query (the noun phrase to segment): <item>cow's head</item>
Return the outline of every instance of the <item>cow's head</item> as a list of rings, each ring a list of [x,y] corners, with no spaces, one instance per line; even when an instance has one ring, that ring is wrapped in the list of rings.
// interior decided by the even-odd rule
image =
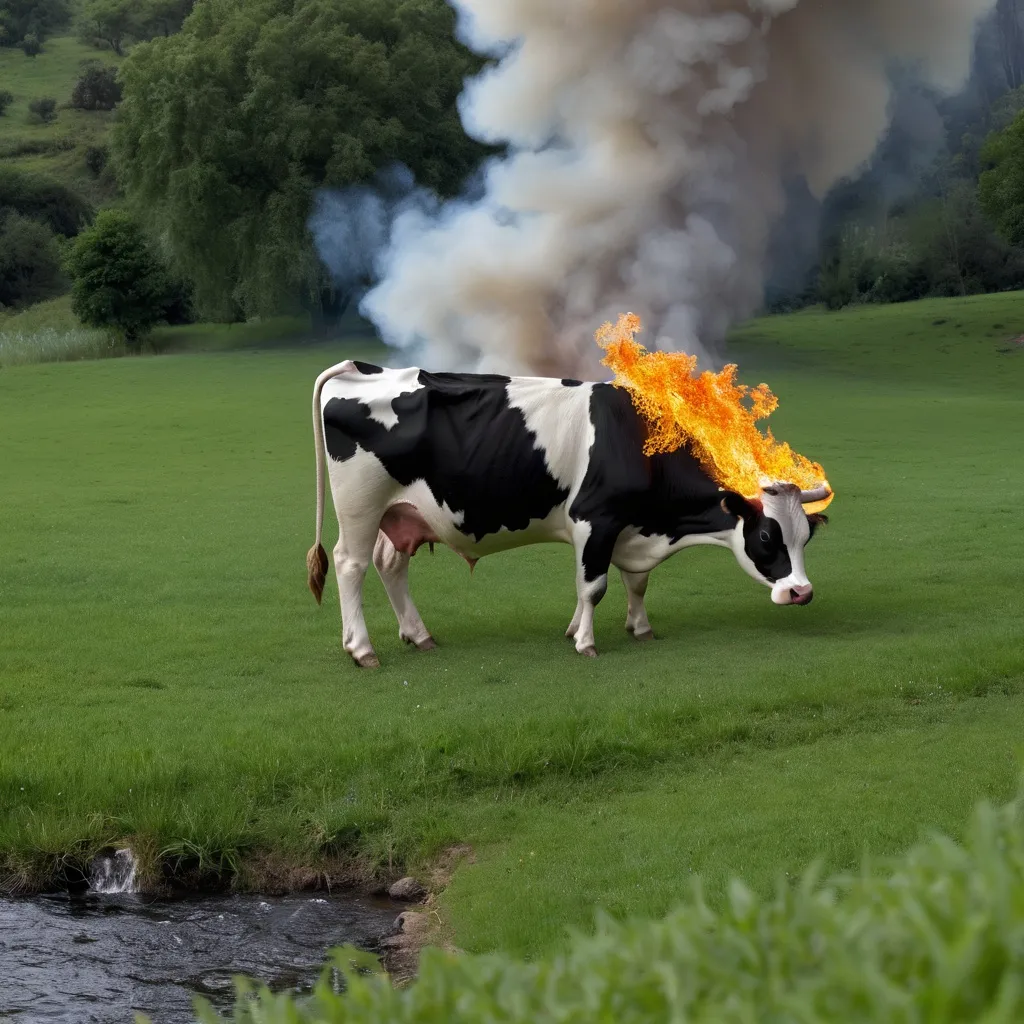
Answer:
[[[808,515],[802,505],[824,500],[831,493],[826,486],[806,492],[791,483],[772,482],[763,484],[757,500],[749,500],[733,492],[726,492],[721,501],[723,509],[738,519],[734,535],[733,548],[738,561],[749,575],[772,588],[772,602],[778,605],[806,605],[813,599],[813,589],[804,569],[804,549],[819,525],[828,519],[820,513]]]

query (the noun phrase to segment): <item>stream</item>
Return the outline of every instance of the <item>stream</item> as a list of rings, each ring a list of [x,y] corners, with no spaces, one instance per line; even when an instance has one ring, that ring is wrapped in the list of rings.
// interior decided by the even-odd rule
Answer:
[[[155,1024],[193,1024],[192,997],[199,993],[220,1010],[233,1005],[232,975],[239,973],[261,980],[277,991],[307,992],[317,980],[330,947],[349,942],[368,949],[391,932],[401,907],[388,900],[303,894],[278,897],[247,895],[191,895],[156,899],[133,892],[89,892],[79,895],[62,894],[30,898],[0,898],[0,1021],[25,1024],[132,1024],[136,1012],[146,1013]]]

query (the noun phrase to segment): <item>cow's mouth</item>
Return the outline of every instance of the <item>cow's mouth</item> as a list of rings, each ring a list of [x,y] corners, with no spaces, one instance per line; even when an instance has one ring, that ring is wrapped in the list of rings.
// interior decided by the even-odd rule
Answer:
[[[805,593],[800,593],[795,589],[791,588],[789,592],[791,604],[803,606],[809,604],[813,599],[813,590],[810,590]]]

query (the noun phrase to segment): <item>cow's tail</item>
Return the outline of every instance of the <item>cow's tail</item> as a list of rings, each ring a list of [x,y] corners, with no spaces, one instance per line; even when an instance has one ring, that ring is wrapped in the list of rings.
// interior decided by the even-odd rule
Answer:
[[[308,585],[319,605],[321,601],[329,565],[328,557],[322,545],[322,534],[325,494],[325,452],[323,418],[321,406],[321,391],[327,381],[344,372],[355,370],[355,365],[350,359],[328,368],[318,376],[313,390],[312,408],[316,461],[316,519],[315,542],[307,554]]]

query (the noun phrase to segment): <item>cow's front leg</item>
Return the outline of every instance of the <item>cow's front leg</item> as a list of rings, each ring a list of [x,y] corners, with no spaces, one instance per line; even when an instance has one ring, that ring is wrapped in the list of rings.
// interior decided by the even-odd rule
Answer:
[[[606,592],[611,556],[617,533],[601,525],[580,523],[574,533],[577,567],[578,623],[575,616],[570,629],[575,625],[574,637],[577,652],[589,657],[597,657],[593,623],[594,611]]]
[[[620,570],[621,577],[627,593],[628,603],[627,615],[625,629],[638,640],[643,641],[653,639],[654,635],[648,620],[644,599],[648,584],[650,572],[632,573]]]
[[[340,524],[340,537],[333,551],[340,598],[344,649],[360,667],[375,668],[380,664],[369,637],[364,616],[362,594],[363,582],[372,557],[377,530],[376,521],[371,521],[370,527],[354,519]]]
[[[379,531],[373,554],[373,562],[383,583],[398,622],[400,638],[407,643],[414,645],[421,651],[432,650],[436,644],[426,627],[410,595],[408,581],[410,554],[399,552],[384,531]]]

